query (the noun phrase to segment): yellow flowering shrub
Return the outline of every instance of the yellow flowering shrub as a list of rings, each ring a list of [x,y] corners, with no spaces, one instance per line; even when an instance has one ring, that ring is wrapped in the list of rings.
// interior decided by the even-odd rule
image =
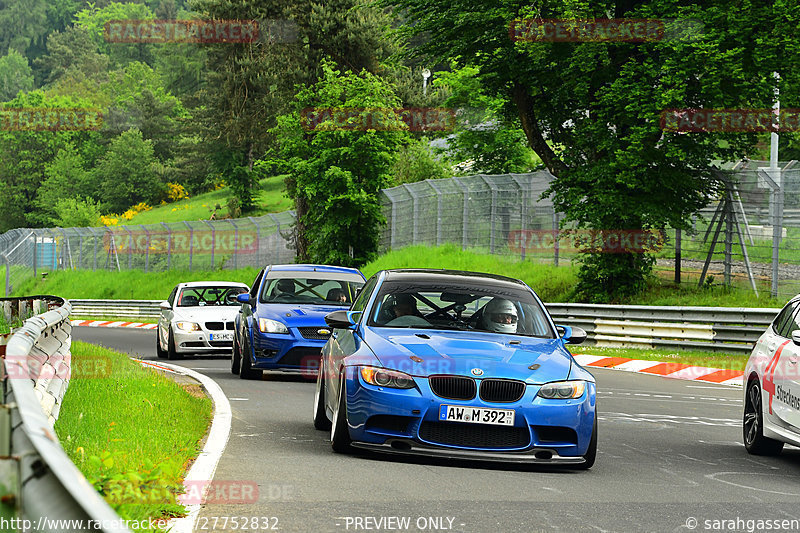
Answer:
[[[171,201],[177,201],[189,197],[189,196],[186,190],[182,185],[175,183],[167,183],[167,198]]]

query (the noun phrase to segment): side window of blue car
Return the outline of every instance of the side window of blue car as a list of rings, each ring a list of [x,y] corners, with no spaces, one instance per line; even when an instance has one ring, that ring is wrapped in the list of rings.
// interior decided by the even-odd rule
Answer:
[[[251,298],[255,298],[257,296],[260,285],[262,279],[264,274],[264,270],[260,271],[255,280],[251,286],[250,293]]]
[[[377,282],[377,275],[375,275],[363,286],[358,295],[351,308],[351,311],[359,311],[363,312],[369,299],[370,295],[374,288]]]

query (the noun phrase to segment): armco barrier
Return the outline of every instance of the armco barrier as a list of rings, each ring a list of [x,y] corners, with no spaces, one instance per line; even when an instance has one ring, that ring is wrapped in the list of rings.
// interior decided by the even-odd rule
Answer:
[[[69,459],[58,441],[53,426],[68,384],[71,340],[70,303],[55,296],[36,296],[1,300],[7,321],[15,314],[24,318],[29,312],[40,313],[28,319],[8,338],[3,363],[3,402],[0,413],[0,484],[4,485],[3,502],[13,501],[19,518],[30,521],[29,530],[58,532],[78,530],[76,525],[82,522],[84,529],[109,532],[128,532],[121,519],[108,505]],[[42,301],[49,311],[41,312]],[[88,520],[93,520],[91,529]]]
[[[613,305],[570,303],[550,303],[545,305],[556,323],[584,328],[588,333],[587,344],[608,347],[690,348],[699,350],[729,352],[749,352],[755,342],[778,313],[778,308],[729,308],[725,307]],[[74,315],[96,317],[157,319],[159,315],[158,300],[72,300]]]

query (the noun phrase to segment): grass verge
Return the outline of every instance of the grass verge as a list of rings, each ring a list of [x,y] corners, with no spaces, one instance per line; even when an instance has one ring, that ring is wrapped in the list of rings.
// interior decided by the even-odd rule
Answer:
[[[64,449],[69,457],[123,519],[137,520],[182,516],[186,511],[174,498],[182,491],[181,482],[190,463],[197,455],[211,418],[212,403],[197,386],[182,386],[155,371],[143,368],[124,354],[93,345],[76,341],[72,345],[73,373],[55,428]]]
[[[561,302],[574,301],[573,289],[577,282],[577,267],[569,263],[556,267],[551,264],[531,261],[520,261],[507,256],[490,255],[481,250],[463,250],[458,246],[450,244],[436,247],[419,245],[390,251],[364,266],[362,270],[367,277],[382,268],[443,268],[493,273],[521,279],[535,289],[545,302]],[[177,283],[185,281],[216,280],[237,281],[251,284],[259,270],[251,267],[237,270],[214,270],[196,271],[174,270],[163,272],[145,273],[139,270],[113,271],[54,271],[44,280],[31,278],[15,287],[15,294],[55,294],[68,298],[155,299],[164,299]],[[692,282],[676,285],[668,280],[655,278],[647,290],[635,298],[614,303],[649,305],[711,306],[734,307],[782,307],[786,300],[772,298],[763,290],[757,299],[751,291],[717,285],[699,288]]]
[[[129,221],[120,220],[120,225],[170,223],[197,220],[208,220],[216,205],[220,206],[216,215],[217,219],[228,216],[227,202],[232,193],[228,187],[220,189],[175,202],[160,206],[155,206],[151,210],[138,213]],[[289,210],[293,208],[293,202],[284,194],[284,181],[287,176],[276,176],[260,180],[258,188],[254,192],[254,199],[255,209],[247,215],[257,216]]]
[[[696,366],[728,370],[744,370],[749,355],[734,353],[706,352],[691,350],[623,348],[610,348],[591,346],[569,346],[569,350],[575,354],[581,353],[609,357],[617,357],[686,364]]]

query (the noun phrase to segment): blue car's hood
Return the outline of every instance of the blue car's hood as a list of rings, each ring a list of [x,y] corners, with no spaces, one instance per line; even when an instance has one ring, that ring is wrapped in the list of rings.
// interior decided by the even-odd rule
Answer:
[[[471,371],[477,368],[483,372],[479,377],[491,377],[523,380],[533,384],[568,379],[572,361],[571,357],[558,339],[544,339],[468,331],[414,330],[391,328],[364,328],[364,340],[376,355],[384,367],[398,370],[417,376],[426,376],[435,374],[476,375]],[[416,334],[428,335],[429,339],[422,338]],[[509,344],[510,341],[520,341],[520,344]]]
[[[280,321],[288,327],[305,327],[312,326],[327,327],[324,320],[324,316],[334,311],[347,309],[347,306],[325,305],[278,304],[271,303],[269,304],[259,304],[255,314],[259,318],[266,318]]]

